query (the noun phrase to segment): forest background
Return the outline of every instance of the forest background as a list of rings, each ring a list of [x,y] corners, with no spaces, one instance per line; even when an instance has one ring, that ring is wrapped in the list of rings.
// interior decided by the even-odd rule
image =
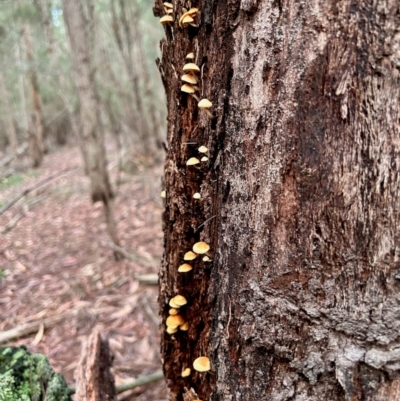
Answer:
[[[72,386],[74,371],[79,360],[81,343],[97,324],[110,339],[110,346],[115,357],[114,372],[117,384],[129,378],[152,372],[160,368],[156,287],[138,284],[146,274],[155,273],[162,253],[161,215],[162,203],[160,197],[166,123],[166,108],[164,91],[155,62],[163,29],[153,15],[152,4],[141,0],[88,0],[83,2],[84,27],[89,51],[90,81],[95,98],[100,147],[104,147],[112,201],[92,203],[90,175],[81,150],[88,149],[82,137],[83,125],[69,32],[66,25],[62,2],[57,0],[1,0],[0,8],[0,330],[3,334],[29,326],[29,335],[2,341],[12,345],[25,344],[31,351],[44,353],[58,372],[62,373]],[[164,385],[160,383],[149,390],[142,388],[134,390],[135,399],[166,399]],[[103,205],[112,206],[110,239],[110,216],[103,213]]]

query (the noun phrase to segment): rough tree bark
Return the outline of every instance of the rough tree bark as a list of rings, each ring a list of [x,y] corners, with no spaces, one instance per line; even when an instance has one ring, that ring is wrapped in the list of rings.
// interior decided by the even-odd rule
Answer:
[[[34,59],[34,54],[31,40],[30,25],[25,25],[23,34],[24,38],[27,59],[29,64],[29,71],[32,96],[33,115],[32,116],[32,126],[28,128],[28,133],[31,150],[31,155],[33,162],[33,167],[38,167],[42,162],[45,148],[44,144],[45,132],[45,127],[43,118],[42,105],[38,80],[35,69],[33,65]]]
[[[193,387],[201,400],[305,400],[394,401],[400,399],[400,172],[400,76],[400,13],[398,0],[314,0],[306,1],[270,0],[202,0],[189,2],[180,0],[174,2],[174,28],[166,27],[166,38],[161,42],[162,56],[159,66],[168,99],[168,154],[166,164],[165,252],[160,275],[160,303],[163,320],[162,353],[172,400],[182,400],[184,387]],[[198,110],[196,100],[179,91],[186,53],[195,52],[195,62],[202,68],[200,94],[213,102],[214,121]],[[189,300],[181,314],[190,325],[189,332],[165,333],[170,298],[179,293]],[[210,244],[213,262],[206,264],[197,256],[189,273],[176,272],[185,255],[199,239]],[[212,373],[194,373],[183,379],[180,371],[201,354],[211,357]],[[200,27],[179,28],[178,19],[189,5],[200,8]],[[189,157],[197,157],[200,144],[209,147],[209,161],[198,168],[185,166]],[[161,1],[156,1],[155,16],[164,15]],[[198,190],[201,200],[191,198]]]
[[[98,109],[98,102],[95,88],[94,71],[90,58],[89,33],[90,27],[86,20],[81,0],[63,0],[63,13],[70,39],[74,76],[79,98],[80,132],[82,145],[81,147],[87,173],[91,184],[91,197],[93,202],[102,201],[104,205],[106,221],[109,234],[114,244],[120,246],[112,208],[112,201],[113,195],[108,174],[104,143],[99,124]],[[120,253],[115,253],[116,258],[120,257]]]

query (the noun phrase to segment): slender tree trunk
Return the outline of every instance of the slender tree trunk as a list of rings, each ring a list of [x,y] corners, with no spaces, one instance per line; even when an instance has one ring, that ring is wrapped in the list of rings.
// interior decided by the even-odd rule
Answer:
[[[115,38],[119,49],[121,53],[132,88],[132,95],[134,104],[136,124],[141,146],[145,155],[150,156],[154,151],[154,145],[152,140],[153,136],[150,131],[143,101],[143,96],[140,89],[138,69],[136,68],[137,63],[134,59],[133,55],[134,51],[134,44],[130,25],[137,23],[136,17],[132,18],[128,21],[126,13],[127,12],[124,0],[119,0],[120,12],[118,17],[115,0],[110,0],[113,22],[113,29]],[[136,37],[135,41],[141,40],[141,37]]]
[[[0,70],[0,92],[5,106],[5,110],[7,115],[8,125],[8,137],[9,143],[11,150],[15,153],[18,147],[18,139],[13,117],[13,113],[11,107],[7,88],[5,82],[3,73]]]
[[[18,80],[19,88],[21,103],[21,120],[24,131],[24,135],[28,137],[28,115],[27,110],[25,90],[24,75],[21,71],[22,67],[22,56],[20,47],[20,43],[18,41],[16,48],[16,59],[17,63],[19,66]]]
[[[399,2],[395,0],[315,0],[307,2],[260,0],[201,0],[195,3],[201,12],[199,28],[179,28],[177,22],[187,2],[175,1],[173,34],[168,26],[162,45],[161,71],[168,99],[168,155],[166,166],[165,254],[160,275],[160,303],[163,320],[162,354],[172,400],[183,400],[184,388],[193,388],[203,401],[305,400],[391,401],[400,400],[400,172],[400,109]],[[196,101],[178,90],[186,53],[193,52],[201,71],[200,94],[213,103],[214,120],[198,109]],[[180,311],[190,328],[172,335],[165,333],[170,299],[178,293],[186,297],[188,302]],[[185,253],[199,240],[209,243],[211,263],[204,263],[199,255],[192,263],[193,271],[178,274]],[[181,377],[181,370],[203,354],[211,359],[211,372]],[[198,166],[185,166],[189,157],[199,157],[198,148],[201,144],[209,148],[209,161]],[[163,15],[161,2],[156,3],[155,15]],[[201,200],[192,199],[193,192],[201,192]]]
[[[102,201],[104,205],[106,221],[110,237],[114,243],[119,246],[115,221],[113,215],[112,201],[113,195],[107,170],[107,165],[103,140],[100,130],[98,112],[98,105],[95,87],[94,72],[90,63],[89,35],[84,15],[84,11],[80,0],[63,0],[63,4],[64,16],[68,30],[70,39],[72,54],[74,75],[80,102],[80,121],[83,157],[90,180],[91,184],[91,196],[93,202]],[[116,259],[121,257],[120,253],[115,253]]]
[[[55,49],[54,40],[54,30],[51,21],[51,2],[48,0],[37,0],[37,3],[41,16],[43,32],[46,40],[48,55],[50,60],[50,64],[54,70],[56,68],[60,66],[59,52]],[[66,95],[64,93],[67,86],[65,76],[62,74],[56,74],[55,79],[59,89],[59,94],[63,101],[68,114],[71,125],[73,137],[80,141],[79,125],[71,99]]]
[[[54,46],[54,33],[51,20],[51,7],[52,9],[51,1],[47,0],[37,0],[38,7],[40,11],[44,35],[46,42],[47,49],[50,56],[51,61],[53,61],[53,55],[55,55]]]
[[[33,122],[32,127],[28,128],[30,138],[31,150],[31,154],[33,161],[33,166],[37,167],[42,163],[44,151],[44,140],[45,134],[41,99],[37,75],[33,66],[34,58],[34,54],[32,46],[30,29],[29,25],[25,25],[24,30],[24,37],[27,59],[29,64],[30,80],[32,94],[33,116]]]

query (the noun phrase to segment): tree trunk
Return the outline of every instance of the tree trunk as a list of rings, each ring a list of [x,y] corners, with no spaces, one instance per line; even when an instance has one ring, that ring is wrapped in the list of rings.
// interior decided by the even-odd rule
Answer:
[[[45,36],[47,50],[51,59],[52,65],[54,65],[54,57],[55,53],[54,48],[54,32],[51,19],[51,8],[52,6],[50,0],[37,0],[37,3],[41,17],[42,24],[42,28],[44,33],[44,38]]]
[[[151,134],[149,127],[144,105],[143,104],[142,93],[140,89],[138,69],[137,67],[138,63],[134,58],[134,42],[132,41],[131,24],[138,23],[136,17],[130,19],[130,21],[127,20],[125,1],[119,0],[120,12],[118,17],[117,13],[115,0],[111,0],[110,4],[113,21],[113,28],[114,36],[123,59],[132,88],[132,95],[134,103],[133,109],[137,121],[136,125],[140,142],[140,145],[145,156],[152,156],[154,152],[154,135]],[[135,41],[142,41],[141,36],[135,36]]]
[[[160,274],[160,303],[163,320],[162,352],[172,400],[183,400],[184,387],[193,387],[201,400],[303,400],[394,401],[400,399],[400,235],[400,138],[399,134],[400,86],[399,3],[395,0],[316,0],[305,2],[258,0],[201,0],[195,3],[201,12],[199,29],[177,27],[185,2],[174,2],[174,29],[166,27],[166,39],[161,42],[162,58],[159,64],[168,99],[168,154],[166,165],[165,253]],[[193,51],[202,71],[199,96],[210,99],[215,120],[199,110],[196,101],[178,89],[186,54]],[[170,299],[178,293],[186,297],[188,302],[180,311],[191,328],[172,335],[165,333]],[[177,267],[183,263],[183,255],[199,240],[209,243],[211,263],[204,263],[199,255],[192,263],[193,271],[178,274]],[[202,354],[211,358],[211,373],[195,372],[183,379],[180,372]],[[202,144],[209,149],[209,161],[196,166],[185,166],[189,157],[199,157],[198,148]],[[155,16],[163,15],[162,2],[156,3]],[[192,199],[193,192],[201,192],[201,200]]]
[[[9,99],[8,92],[5,82],[3,73],[0,70],[0,88],[1,94],[4,104],[7,116],[8,124],[8,137],[9,145],[13,153],[17,153],[18,143],[18,139],[13,117],[13,113],[11,107]]]
[[[90,180],[91,184],[91,196],[93,202],[102,201],[104,205],[105,216],[109,234],[114,244],[119,245],[117,234],[116,224],[113,215],[112,201],[113,195],[108,175],[104,144],[99,125],[98,108],[98,103],[95,88],[94,71],[90,62],[89,34],[88,33],[89,27],[85,19],[83,7],[80,0],[63,0],[63,8],[65,21],[68,29],[72,52],[73,68],[80,104],[80,123],[82,143],[82,149],[83,157]],[[114,252],[116,260],[123,256],[118,252]]]
[[[42,109],[42,105],[38,81],[37,75],[33,65],[34,59],[34,54],[32,46],[30,29],[29,25],[25,25],[24,30],[24,38],[26,50],[27,60],[29,64],[30,80],[32,95],[33,114],[32,119],[32,126],[28,130],[28,134],[30,139],[31,151],[31,156],[33,160],[33,167],[38,167],[42,163],[44,151],[44,139],[45,135],[44,128],[44,123]]]
[[[100,330],[96,328],[84,345],[78,367],[75,373],[76,385],[76,390],[75,401],[116,401],[117,399],[114,378],[111,372],[112,364],[112,359],[109,348],[108,340],[101,337]]]
[[[80,0],[63,1],[64,16],[68,30],[71,45],[74,76],[80,102],[80,115],[83,144],[84,159],[87,164],[87,169],[91,183],[91,193],[93,202],[100,201],[106,201],[112,197],[112,193],[106,166],[106,160],[103,139],[100,133],[97,112],[98,108],[96,95],[94,85],[94,72],[90,62],[90,54],[88,33],[84,17],[82,4]]]

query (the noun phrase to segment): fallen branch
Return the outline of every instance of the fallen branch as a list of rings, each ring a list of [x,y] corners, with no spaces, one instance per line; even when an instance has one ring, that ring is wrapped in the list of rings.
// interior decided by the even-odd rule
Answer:
[[[116,387],[117,394],[148,384],[162,379],[164,378],[164,373],[160,370],[148,375],[137,377],[139,378],[129,381],[128,381],[117,386]],[[74,387],[70,387],[71,392],[69,393],[71,394],[75,394],[76,390]]]
[[[14,228],[18,221],[26,215],[26,211],[25,209],[23,213],[18,213],[15,215],[13,217],[4,227],[0,234],[4,234],[8,232],[13,228]],[[43,195],[32,199],[24,205],[31,206],[39,202],[44,199]]]
[[[29,148],[28,143],[24,143],[19,147],[15,153],[13,153],[5,158],[0,162],[0,168],[2,168],[6,166],[14,160],[15,158],[20,156],[24,154],[28,149]]]
[[[132,261],[136,263],[147,263],[151,262],[150,260],[146,258],[136,254],[131,254],[129,253],[121,247],[113,243],[108,243],[102,242],[101,245],[106,246],[121,254],[127,259]]]
[[[31,192],[43,186],[51,181],[64,175],[68,173],[78,169],[80,167],[71,167],[66,169],[65,169],[43,180],[29,188],[25,189],[21,194],[8,203],[0,209],[0,215],[4,214],[4,213],[24,197]]]
[[[17,338],[23,337],[33,333],[37,332],[41,324],[43,324],[45,328],[52,326],[58,323],[67,317],[69,317],[77,312],[75,310],[74,312],[70,312],[59,315],[49,317],[36,322],[26,323],[14,328],[7,331],[0,332],[0,344],[8,342]]]

